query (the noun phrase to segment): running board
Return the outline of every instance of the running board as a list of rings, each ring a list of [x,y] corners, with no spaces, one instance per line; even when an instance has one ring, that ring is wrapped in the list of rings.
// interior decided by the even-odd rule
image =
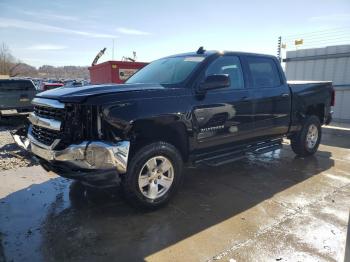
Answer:
[[[271,146],[255,150],[255,151],[252,152],[255,154],[261,154],[277,150],[282,148],[282,144],[278,144]]]
[[[202,158],[194,161],[194,165],[205,165],[213,167],[217,167],[218,166],[236,161],[246,157],[247,153],[260,154],[266,153],[269,152],[283,148],[282,147],[282,139],[276,139],[278,140],[274,140],[260,143],[243,148],[234,151],[218,154],[214,156]]]
[[[281,140],[273,141],[269,142],[271,143],[263,144],[259,145],[254,148],[251,152],[255,154],[261,154],[269,152],[283,148],[282,147],[282,138]]]

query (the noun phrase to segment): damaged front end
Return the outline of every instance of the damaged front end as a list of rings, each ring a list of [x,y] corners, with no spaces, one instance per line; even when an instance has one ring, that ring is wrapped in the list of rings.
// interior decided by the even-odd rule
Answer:
[[[30,141],[27,137],[29,125],[25,125],[20,127],[15,130],[10,132],[11,135],[16,144],[23,149],[27,151],[31,150],[30,149],[29,147],[30,145]]]
[[[15,141],[18,145],[36,156],[39,160],[42,166],[47,170],[53,171],[62,176],[82,180],[87,180],[91,181],[103,179],[105,175],[109,178],[126,173],[130,146],[130,142],[126,140],[122,140],[118,137],[114,135],[105,136],[102,132],[102,125],[98,106],[91,105],[69,104],[62,103],[56,100],[41,98],[35,98],[32,103],[34,104],[34,112],[30,114],[28,118],[31,123],[25,136],[25,129],[22,129],[12,134]]]

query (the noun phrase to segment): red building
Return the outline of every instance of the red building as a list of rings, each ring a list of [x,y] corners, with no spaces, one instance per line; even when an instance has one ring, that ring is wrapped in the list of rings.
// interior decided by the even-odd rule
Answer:
[[[107,61],[88,68],[90,72],[90,79],[92,84],[116,83],[123,83],[132,75],[137,71],[149,63],[140,62],[118,61]]]

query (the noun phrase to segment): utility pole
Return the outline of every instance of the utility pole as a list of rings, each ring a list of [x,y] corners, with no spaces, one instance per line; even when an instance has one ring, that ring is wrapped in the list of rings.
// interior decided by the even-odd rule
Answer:
[[[278,60],[279,58],[280,64],[282,60],[281,57],[281,46],[282,38],[280,35],[278,38],[277,54],[277,56]]]
[[[114,38],[112,41],[112,60],[114,60]]]

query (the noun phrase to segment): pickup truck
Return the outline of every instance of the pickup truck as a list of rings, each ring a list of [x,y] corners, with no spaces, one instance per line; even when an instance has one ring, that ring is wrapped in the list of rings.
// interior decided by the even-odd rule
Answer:
[[[44,168],[65,177],[81,181],[86,185],[103,187],[121,184],[122,192],[129,202],[140,207],[154,209],[167,203],[178,189],[183,178],[182,170],[185,165],[194,167],[199,165],[216,166],[234,161],[243,157],[247,154],[258,154],[280,149],[283,138],[289,138],[294,152],[298,155],[304,157],[314,154],[317,150],[321,139],[321,125],[331,122],[331,109],[334,104],[334,91],[331,82],[304,82],[288,83],[277,59],[273,56],[238,52],[228,52],[206,51],[201,48],[197,52],[175,55],[156,60],[140,70],[124,84],[116,84],[55,89],[40,93],[33,99],[34,111],[29,117],[31,124],[28,130],[26,148],[36,156]]]
[[[0,81],[0,118],[4,118],[12,116],[15,116],[23,114],[28,114],[28,112],[33,111],[33,106],[31,103],[31,101],[38,92],[34,84],[31,80],[23,79],[5,79]]]

